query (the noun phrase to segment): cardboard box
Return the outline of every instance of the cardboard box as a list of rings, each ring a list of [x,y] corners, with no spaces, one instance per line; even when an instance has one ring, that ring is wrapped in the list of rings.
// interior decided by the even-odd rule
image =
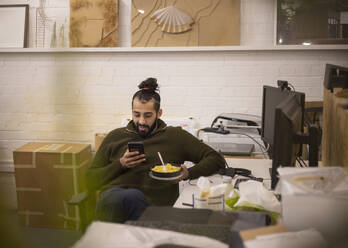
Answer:
[[[77,229],[79,228],[79,216],[77,207],[68,206],[67,203],[73,195],[80,193],[86,190],[85,183],[85,173],[92,159],[91,146],[87,144],[40,143],[35,142],[24,145],[13,152],[15,171],[18,211],[20,222],[26,226],[39,227],[47,227]]]
[[[258,236],[272,234],[280,233],[284,232],[288,232],[288,230],[285,226],[281,224],[276,224],[278,225],[273,225],[265,227],[258,228],[245,230],[240,232],[240,235],[243,241],[253,240],[254,239]]]
[[[107,135],[107,133],[96,133],[95,136],[95,152],[97,152],[102,142]]]

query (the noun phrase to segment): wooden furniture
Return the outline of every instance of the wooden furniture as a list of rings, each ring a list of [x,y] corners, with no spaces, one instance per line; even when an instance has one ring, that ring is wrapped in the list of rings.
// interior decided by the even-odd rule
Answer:
[[[323,109],[323,101],[306,101],[305,103],[305,107],[306,117],[308,117],[308,121],[313,124],[317,124],[317,125],[321,126],[321,122]]]
[[[343,109],[340,104],[348,102],[348,89],[335,89],[331,94],[330,90],[324,89],[323,127],[322,148],[322,158],[324,166],[338,166],[345,167],[346,171],[348,171],[348,109]]]
[[[323,101],[306,101],[305,104],[305,114],[304,118],[305,124],[304,129],[304,133],[308,133],[308,125],[306,124],[313,124],[319,127],[320,132],[322,130],[323,106]],[[309,148],[307,144],[303,144],[302,147],[302,156],[301,154],[302,159],[307,160],[309,159],[309,152],[308,148]],[[320,143],[319,150],[319,155],[318,160],[321,161],[321,153],[322,147]]]

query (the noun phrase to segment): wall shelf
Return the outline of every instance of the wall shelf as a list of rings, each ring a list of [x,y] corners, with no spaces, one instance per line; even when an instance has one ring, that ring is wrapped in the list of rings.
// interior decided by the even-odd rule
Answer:
[[[113,52],[120,53],[159,52],[214,52],[225,51],[223,52],[232,51],[284,51],[307,50],[311,51],[316,50],[348,50],[348,45],[312,45],[308,46],[300,45],[283,45],[281,46],[219,46],[185,47],[126,47],[104,48],[0,48],[0,53],[58,53],[95,52]]]

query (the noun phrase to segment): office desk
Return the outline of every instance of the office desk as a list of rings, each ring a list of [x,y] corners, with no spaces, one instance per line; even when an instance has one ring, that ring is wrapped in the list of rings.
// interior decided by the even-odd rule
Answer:
[[[266,188],[270,189],[271,177],[270,179],[269,169],[272,165],[272,160],[266,159],[248,159],[230,158],[226,158],[226,161],[229,167],[236,168],[243,168],[251,170],[253,176],[260,177],[264,179],[264,184]],[[199,194],[200,192],[198,187],[187,183],[183,187],[183,189],[173,207],[182,208],[190,208],[189,206],[185,206],[181,203],[187,203],[192,204],[192,194]],[[223,183],[223,176],[216,174],[209,177],[213,184],[218,184]],[[192,184],[196,184],[197,179],[191,181]],[[235,179],[233,179],[233,184]]]

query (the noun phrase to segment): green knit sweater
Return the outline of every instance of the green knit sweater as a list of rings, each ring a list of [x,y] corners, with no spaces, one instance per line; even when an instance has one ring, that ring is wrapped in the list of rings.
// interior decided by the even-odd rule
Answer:
[[[191,161],[196,164],[188,170],[192,179],[213,174],[224,167],[224,161],[221,155],[189,133],[179,127],[173,127],[167,126],[162,120],[158,120],[158,126],[151,136],[144,139],[136,132],[132,120],[128,123],[127,127],[115,129],[108,134],[103,141],[92,163],[87,172],[87,186],[89,190],[101,189],[104,190],[111,187],[136,188],[143,192],[151,204],[160,205],[173,205],[178,197],[179,191],[178,185],[168,181],[162,181],[154,179],[149,176],[149,172],[152,166],[161,164],[157,152],[160,152],[165,162],[182,164],[185,161]],[[133,168],[128,169],[124,169],[121,164],[119,159],[123,156],[127,148],[127,143],[131,141],[142,141],[144,146],[146,161]]]

